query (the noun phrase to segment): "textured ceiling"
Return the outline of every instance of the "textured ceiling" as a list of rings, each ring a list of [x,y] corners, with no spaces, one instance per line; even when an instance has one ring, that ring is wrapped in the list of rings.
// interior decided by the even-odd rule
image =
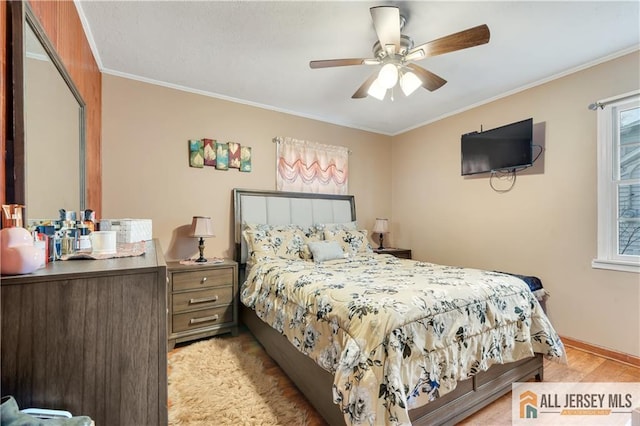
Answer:
[[[103,72],[190,90],[222,98],[383,134],[395,135],[451,114],[635,49],[640,46],[640,1],[541,2],[377,2],[355,1],[278,2],[270,1],[159,1],[75,1],[100,68]],[[402,33],[411,37],[416,45],[481,24],[489,25],[491,38],[488,44],[422,60],[417,63],[449,82],[435,92],[420,89],[408,98],[398,91],[393,99],[381,101],[371,97],[354,100],[350,96],[378,67],[365,65],[311,70],[309,60],[372,57],[372,47],[376,39],[369,8],[378,5],[396,5],[408,20]]]

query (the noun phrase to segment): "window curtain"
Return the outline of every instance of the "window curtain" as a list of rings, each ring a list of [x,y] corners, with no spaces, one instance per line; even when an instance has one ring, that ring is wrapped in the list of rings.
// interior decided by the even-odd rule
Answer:
[[[307,192],[344,195],[348,193],[348,160],[349,152],[346,147],[328,145],[286,137],[284,138],[275,138],[277,145],[277,162],[276,189],[280,191]]]

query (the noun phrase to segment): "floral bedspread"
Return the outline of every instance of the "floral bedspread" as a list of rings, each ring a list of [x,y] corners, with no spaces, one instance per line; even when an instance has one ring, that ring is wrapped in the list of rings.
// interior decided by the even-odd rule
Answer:
[[[489,368],[492,364],[513,362],[542,352],[547,358],[565,359],[563,345],[538,302],[526,284],[516,277],[501,273],[447,266],[396,258],[389,255],[368,254],[320,263],[310,261],[275,258],[267,258],[252,267],[241,290],[241,302],[255,310],[260,318],[286,336],[296,347],[334,375],[333,401],[341,406],[347,424],[410,424],[408,410],[422,405],[454,389],[457,382]]]

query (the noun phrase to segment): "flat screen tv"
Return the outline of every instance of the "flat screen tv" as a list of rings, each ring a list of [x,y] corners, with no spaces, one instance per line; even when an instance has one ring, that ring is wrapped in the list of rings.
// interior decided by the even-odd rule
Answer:
[[[509,171],[520,168],[531,166],[533,158],[532,149],[533,118],[528,119],[485,131],[468,133],[461,136],[461,166],[462,176],[496,171]]]

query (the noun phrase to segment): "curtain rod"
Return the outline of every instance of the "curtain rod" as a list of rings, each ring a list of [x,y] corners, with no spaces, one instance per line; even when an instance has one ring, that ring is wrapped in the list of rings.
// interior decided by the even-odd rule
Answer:
[[[588,105],[588,109],[595,111],[599,108],[602,109],[607,105],[611,103],[617,102],[640,94],[640,90],[636,90],[621,95],[612,97],[605,99],[596,101]]]

